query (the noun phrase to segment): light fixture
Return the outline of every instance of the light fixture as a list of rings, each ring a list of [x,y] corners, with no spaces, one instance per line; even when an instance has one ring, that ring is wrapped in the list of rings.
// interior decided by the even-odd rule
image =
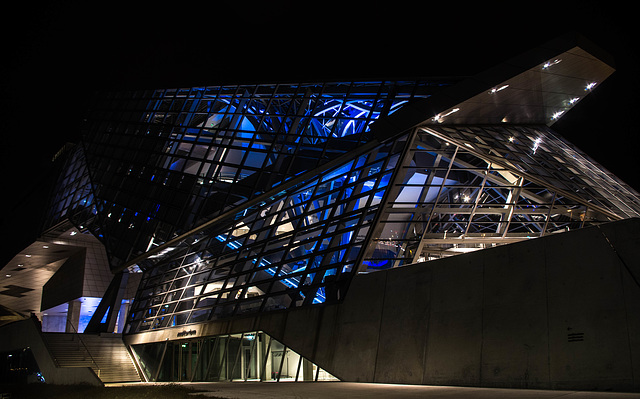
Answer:
[[[588,83],[585,88],[585,91],[589,91],[593,89],[596,85],[598,83],[594,82],[590,82],[592,83]]]
[[[50,247],[47,245],[43,245],[44,250],[45,249],[48,249]]]
[[[549,61],[544,64],[543,63],[542,69],[547,69],[551,66],[555,65],[561,62],[563,60],[559,59],[555,59],[554,61]]]
[[[542,140],[541,138],[537,138],[534,142],[533,148],[533,154],[535,154]]]
[[[505,89],[510,85],[504,85],[498,88],[493,87],[488,93],[491,94],[495,94],[495,93]]]
[[[441,123],[443,121],[444,117],[446,117],[460,110],[459,108],[454,108],[454,109],[443,115],[444,114],[439,114],[432,118],[434,119],[431,119],[435,122]]]
[[[33,255],[28,254],[26,254],[25,257],[29,258]]]

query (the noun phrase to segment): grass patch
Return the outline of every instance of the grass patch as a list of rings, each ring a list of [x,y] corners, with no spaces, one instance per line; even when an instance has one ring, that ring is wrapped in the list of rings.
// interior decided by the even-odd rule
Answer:
[[[204,391],[198,391],[178,384],[134,386],[112,387],[98,387],[87,385],[62,385],[40,384],[2,384],[0,387],[0,394],[5,394],[9,393],[11,399],[120,399],[188,399],[216,398],[214,397],[201,395],[196,393]]]

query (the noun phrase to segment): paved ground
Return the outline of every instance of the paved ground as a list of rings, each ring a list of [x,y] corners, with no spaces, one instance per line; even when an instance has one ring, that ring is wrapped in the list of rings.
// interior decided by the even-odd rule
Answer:
[[[199,383],[185,384],[199,391],[206,390],[208,395],[219,398],[234,399],[335,399],[343,398],[356,399],[409,399],[413,398],[430,399],[500,399],[504,398],[531,399],[537,398],[546,399],[640,399],[640,393],[623,393],[537,390],[474,388],[410,385],[335,382],[293,383],[283,382],[279,383]],[[112,386],[117,384],[107,384]]]

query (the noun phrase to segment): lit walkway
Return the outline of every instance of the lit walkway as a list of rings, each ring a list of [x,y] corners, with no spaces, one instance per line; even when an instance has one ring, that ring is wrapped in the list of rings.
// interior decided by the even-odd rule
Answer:
[[[226,383],[198,383],[186,384],[199,391],[206,390],[207,394],[215,398],[236,399],[323,399],[332,398],[367,399],[375,398],[388,399],[422,398],[427,399],[498,399],[504,398],[581,399],[640,399],[640,393],[622,393],[570,391],[532,390],[510,389],[476,388],[409,385],[337,382],[293,383],[282,382],[278,383]],[[109,387],[123,384],[108,384]]]

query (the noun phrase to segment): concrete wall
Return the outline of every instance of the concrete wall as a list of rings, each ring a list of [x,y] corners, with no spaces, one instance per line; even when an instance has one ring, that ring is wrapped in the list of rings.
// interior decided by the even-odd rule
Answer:
[[[62,368],[56,366],[43,340],[40,332],[33,319],[26,319],[22,321],[17,321],[0,327],[0,352],[7,352],[26,348],[30,348],[46,383],[62,385],[85,384],[99,386],[103,385],[102,381],[98,378],[91,368],[87,367]]]
[[[281,338],[284,343],[335,375],[349,381],[503,387],[635,391],[640,391],[640,234],[640,220],[629,220],[504,246],[423,264],[359,276],[354,279],[343,304],[322,309],[290,312],[283,327],[274,328],[268,316],[261,317],[256,326]]]
[[[197,336],[263,330],[337,377],[346,381],[498,387],[631,391],[640,391],[640,220],[634,219],[569,232],[416,265],[354,277],[343,304],[267,314],[194,327]],[[128,336],[128,344],[173,338],[182,328]]]

